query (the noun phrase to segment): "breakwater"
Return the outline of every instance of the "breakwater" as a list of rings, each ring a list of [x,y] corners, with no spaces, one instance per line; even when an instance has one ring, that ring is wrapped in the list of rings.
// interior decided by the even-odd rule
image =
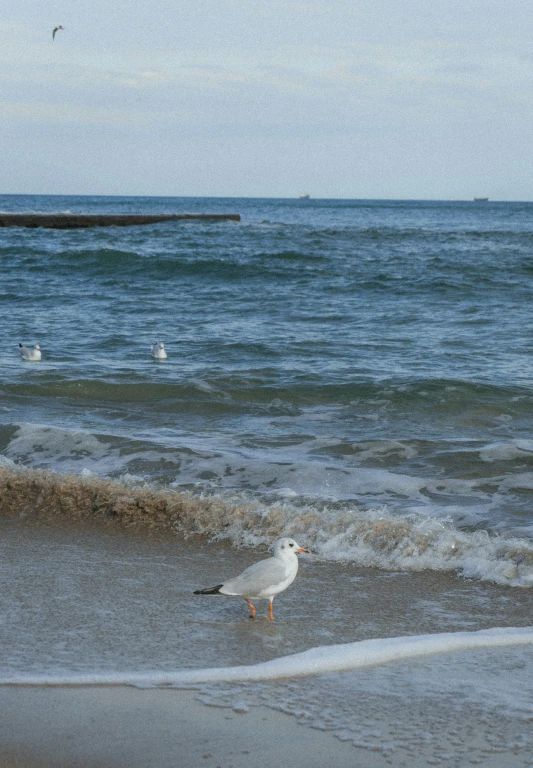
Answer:
[[[72,229],[111,226],[129,226],[146,225],[171,221],[240,221],[239,214],[141,214],[49,214],[1,213],[0,218],[0,227],[50,228],[55,229]]]

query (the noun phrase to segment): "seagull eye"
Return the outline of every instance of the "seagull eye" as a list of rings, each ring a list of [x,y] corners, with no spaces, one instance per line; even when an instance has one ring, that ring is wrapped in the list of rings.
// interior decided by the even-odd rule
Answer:
[[[295,545],[292,543],[290,543],[289,546],[292,547]]]

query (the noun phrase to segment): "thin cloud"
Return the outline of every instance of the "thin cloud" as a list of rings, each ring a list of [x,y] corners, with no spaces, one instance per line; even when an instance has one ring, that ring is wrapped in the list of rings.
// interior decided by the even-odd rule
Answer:
[[[147,113],[144,109],[136,111],[106,108],[95,108],[76,104],[60,103],[35,103],[7,101],[1,101],[0,110],[4,119],[8,118],[27,121],[79,124],[86,124],[116,126],[136,126],[147,127],[160,122],[161,114]],[[175,111],[166,113],[166,118],[178,118],[179,114]]]

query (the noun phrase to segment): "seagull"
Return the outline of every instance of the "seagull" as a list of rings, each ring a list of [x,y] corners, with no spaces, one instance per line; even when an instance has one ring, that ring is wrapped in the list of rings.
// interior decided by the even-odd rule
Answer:
[[[205,594],[209,595],[220,594],[234,596],[240,596],[244,598],[250,610],[250,618],[254,619],[256,615],[256,609],[251,600],[269,600],[269,619],[273,621],[273,600],[275,596],[286,589],[295,579],[298,569],[298,559],[296,553],[309,551],[300,546],[291,538],[281,538],[274,543],[274,556],[251,565],[239,575],[214,587],[194,591],[194,594]]]
[[[151,348],[151,354],[154,359],[162,360],[167,359],[167,355],[166,351],[164,347],[164,343],[160,342],[153,344]]]
[[[60,25],[57,25],[53,30],[52,35],[53,41],[55,38],[56,32],[59,30],[64,30],[64,27]]]
[[[28,361],[41,361],[41,353],[39,345],[35,345],[33,349],[31,349],[19,343],[19,347],[21,356],[23,360]]]

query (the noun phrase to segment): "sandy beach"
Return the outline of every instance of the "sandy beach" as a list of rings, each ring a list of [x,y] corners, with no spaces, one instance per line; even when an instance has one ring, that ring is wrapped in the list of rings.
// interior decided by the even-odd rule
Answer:
[[[359,569],[307,558],[293,587],[278,599],[276,622],[250,621],[243,601],[193,596],[193,588],[212,581],[218,574],[239,571],[259,554],[197,539],[187,542],[173,535],[144,537],[112,527],[74,525],[51,526],[41,521],[2,519],[2,661],[6,671],[30,679],[44,672],[60,680],[72,675],[98,673],[111,679],[114,672],[165,672],[260,663],[321,646],[428,632],[474,632],[492,627],[526,627],[530,622],[530,593],[471,584],[450,574],[397,574]],[[531,646],[448,653],[338,673],[252,683],[213,683],[184,688],[137,688],[121,685],[0,686],[0,768],[69,767],[144,768],[170,766],[237,768],[285,763],[294,768],[320,766],[379,768],[390,766],[461,768],[472,765],[529,768],[533,761],[533,743],[528,724],[532,718],[530,684]]]
[[[120,687],[111,689],[24,689],[4,688],[0,690],[0,707],[2,714],[0,729],[0,766],[18,768],[33,765],[55,767],[107,766],[111,768],[160,768],[164,766],[188,766],[192,768],[244,768],[248,766],[271,766],[284,761],[295,768],[324,765],[329,761],[338,767],[358,765],[353,747],[319,731],[302,727],[291,717],[265,708],[256,708],[246,713],[237,713],[231,710],[205,706],[197,701],[195,692],[140,690]]]
[[[415,754],[409,749],[398,750],[393,757],[356,747],[326,732],[301,726],[295,718],[264,707],[254,708],[247,712],[236,712],[228,708],[208,707],[197,701],[197,692],[186,691],[137,690],[125,687],[107,688],[44,689],[3,687],[0,691],[0,768],[160,768],[167,766],[194,768],[269,768],[283,763],[294,768],[317,768],[328,765],[338,768],[388,768],[392,765],[419,768],[430,765],[450,765],[446,755],[435,757],[430,748]],[[486,768],[522,768],[531,764],[526,756],[518,751],[502,754],[479,734],[472,736],[472,756],[452,764],[460,766],[480,765]],[[382,722],[376,720],[375,729],[381,729],[395,714],[385,710]],[[484,753],[482,759],[476,757],[480,750]]]

